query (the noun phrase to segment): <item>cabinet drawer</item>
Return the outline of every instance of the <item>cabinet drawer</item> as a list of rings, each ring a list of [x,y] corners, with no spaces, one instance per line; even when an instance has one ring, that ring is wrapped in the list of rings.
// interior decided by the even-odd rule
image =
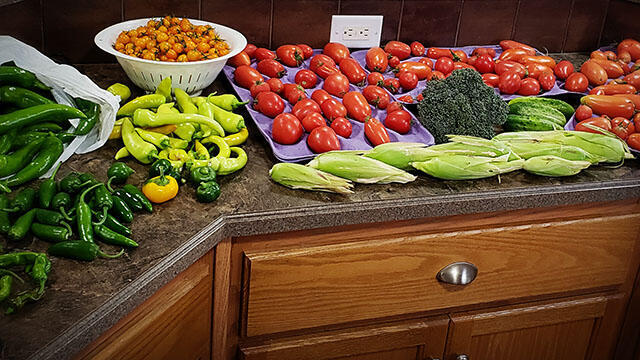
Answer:
[[[619,285],[625,280],[640,229],[640,214],[625,215],[485,228],[407,236],[274,251],[245,251],[244,256],[244,270],[243,329],[246,336],[252,336],[453,307],[547,294]],[[468,286],[443,285],[436,280],[437,271],[457,260],[471,262],[479,268],[477,278]]]

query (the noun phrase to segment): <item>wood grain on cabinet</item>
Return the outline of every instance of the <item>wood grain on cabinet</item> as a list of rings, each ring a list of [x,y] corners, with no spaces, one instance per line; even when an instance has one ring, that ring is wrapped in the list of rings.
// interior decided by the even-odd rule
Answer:
[[[213,250],[204,256],[176,277],[96,340],[81,353],[76,356],[77,359],[150,359],[210,359],[211,320],[213,269]]]
[[[503,225],[500,218],[493,218],[499,226],[475,228],[459,231],[438,232],[351,242],[346,237],[342,243],[277,250],[244,250],[245,322],[246,336],[253,336],[440,309],[587,289],[613,287],[622,284],[626,279],[640,227],[640,213],[601,216],[516,225]],[[467,261],[476,265],[480,271],[474,282],[464,287],[440,284],[434,275],[446,265],[456,261]]]
[[[439,358],[443,355],[449,320],[446,316],[431,319],[375,326],[362,327],[339,331],[326,332],[318,335],[308,335],[263,342],[257,345],[250,345],[246,344],[240,346],[241,359],[248,360],[381,360],[411,360],[420,359]]]

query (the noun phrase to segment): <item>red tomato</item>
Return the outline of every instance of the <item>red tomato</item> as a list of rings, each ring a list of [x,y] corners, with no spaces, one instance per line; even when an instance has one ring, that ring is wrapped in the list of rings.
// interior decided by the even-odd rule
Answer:
[[[406,103],[412,103],[414,102],[414,98],[410,95],[405,95],[400,97],[399,96],[398,100],[403,102]]]
[[[398,41],[390,41],[384,46],[384,51],[392,56],[396,56],[399,60],[403,60],[409,57],[412,51],[410,46],[402,42]]]
[[[636,89],[640,89],[640,70],[637,70],[627,75],[623,78],[624,82],[633,85]]]
[[[335,73],[339,72],[334,61],[329,57],[323,54],[319,54],[312,57],[309,65],[309,69],[324,79],[329,75]]]
[[[325,117],[331,120],[341,117],[347,117],[347,110],[345,106],[339,101],[331,97],[321,103],[321,108],[323,113]]]
[[[301,49],[304,59],[306,59],[310,58],[313,54],[313,50],[309,45],[303,44],[297,44],[296,46]]]
[[[522,57],[530,54],[529,52],[523,49],[517,48],[511,48],[513,49],[508,49],[501,53],[498,59],[502,61],[510,60],[518,62],[521,58]]]
[[[588,89],[589,83],[588,78],[583,74],[574,72],[567,77],[564,87],[568,91],[584,93]]]
[[[629,53],[631,57],[631,60],[636,61],[640,58],[640,42],[633,39],[625,39],[618,44],[617,49],[618,56],[623,52]]]
[[[261,73],[272,78],[280,78],[286,74],[286,70],[284,68],[282,64],[275,60],[271,59],[266,59],[258,62],[256,69]]]
[[[389,104],[390,98],[389,94],[382,88],[378,86],[372,85],[367,85],[362,91],[362,93],[366,99],[368,103],[381,109],[385,109]]]
[[[400,88],[400,83],[398,79],[394,78],[386,78],[383,83],[385,88],[391,92],[393,94],[397,93]]]
[[[369,70],[378,72],[382,73],[386,72],[388,65],[388,61],[387,56],[383,49],[379,47],[373,47],[368,50],[365,57],[366,65]]]
[[[315,101],[311,99],[306,98],[298,101],[293,107],[291,113],[299,119],[304,119],[308,114],[313,113],[321,113],[321,109],[319,105]]]
[[[528,96],[538,95],[540,92],[540,83],[534,78],[526,78],[522,80],[521,85],[517,92],[519,95]]]
[[[632,148],[636,150],[640,151],[640,133],[632,133],[627,139],[627,144]]]
[[[316,89],[312,94],[311,98],[318,104],[322,105],[322,103],[326,100],[331,98],[330,94],[324,90],[322,89]]]
[[[276,53],[277,57],[279,58],[281,62],[290,67],[296,67],[300,65],[304,61],[304,57],[301,49],[294,45],[283,45],[277,48]]]
[[[498,87],[501,93],[506,94],[513,94],[517,92],[521,86],[522,80],[516,71],[511,70],[504,72],[500,75]]]
[[[316,86],[318,80],[316,74],[310,70],[304,69],[297,72],[295,76],[295,83],[301,86],[306,89],[312,88]]]
[[[421,58],[417,61],[426,65],[431,69],[433,69],[434,64],[432,60],[426,57],[423,57]]]
[[[237,67],[234,71],[234,81],[240,86],[248,89],[254,84],[258,82],[264,82],[264,79],[260,73],[255,69],[246,65],[242,65]]]
[[[405,70],[398,72],[398,79],[401,87],[406,91],[412,90],[417,87],[418,81],[418,76],[414,73],[410,71]]]
[[[476,63],[478,57],[476,56],[473,56],[469,57],[467,64],[468,63],[470,65],[475,67]]]
[[[385,143],[389,143],[390,139],[388,133],[385,128],[380,121],[374,118],[367,118],[365,125],[365,135],[374,147],[375,146]]]
[[[467,68],[471,69],[476,70],[475,67],[466,63],[458,61],[455,61],[454,63],[454,67],[453,71],[460,69],[464,69]]]
[[[409,132],[411,128],[411,117],[410,113],[405,110],[399,110],[394,112],[388,113],[384,121],[384,125],[388,128],[397,132],[401,134],[405,134]]]
[[[388,63],[389,67],[396,69],[399,64],[400,64],[400,60],[397,56],[393,56],[389,58]]]
[[[402,63],[398,67],[398,74],[403,71],[408,71],[412,72],[417,76],[419,80],[423,80],[429,78],[431,74],[431,69],[426,65],[422,63],[413,61],[407,61]]]
[[[254,54],[257,48],[256,45],[249,43],[248,43],[243,50],[250,58],[254,58]]]
[[[510,60],[505,61],[501,61],[495,64],[495,74],[501,75],[505,72],[511,70],[515,71],[519,76],[521,78],[525,78],[527,71],[524,65]]]
[[[452,72],[454,67],[454,63],[452,59],[447,57],[439,57],[436,62],[434,69],[446,75]]]
[[[254,109],[269,117],[273,118],[280,114],[284,111],[284,103],[281,97],[277,94],[273,92],[262,92],[257,94],[253,105]]]
[[[439,48],[431,47],[427,49],[427,51],[426,55],[428,58],[437,59],[444,57],[448,58],[453,59],[453,55],[451,51],[452,50]]]
[[[490,73],[486,73],[482,75],[483,81],[485,84],[493,88],[498,87],[500,77],[496,74]]]
[[[634,104],[631,100],[621,97],[602,95],[589,95],[581,97],[581,104],[589,106],[593,111],[595,113],[599,115],[606,115],[612,118],[617,117],[631,118],[634,113]]]
[[[277,116],[274,120],[272,126],[272,139],[278,143],[287,145],[296,143],[303,135],[303,127],[299,120],[292,113],[284,113]]]
[[[538,79],[542,73],[549,72],[554,72],[547,66],[535,63],[530,63],[526,65],[526,69],[529,77],[534,77],[532,78]]]
[[[314,129],[318,127],[326,126],[326,122],[322,115],[321,114],[316,112],[313,112],[306,115],[301,122],[303,127],[306,132],[310,132]]]
[[[636,111],[640,111],[640,95],[638,94],[614,94],[614,96],[623,97],[627,99],[628,99],[634,103],[634,108],[635,106]],[[640,123],[640,119],[636,122]]]
[[[283,90],[283,84],[281,80],[277,78],[271,78],[265,82],[269,85],[271,91],[276,93],[280,95]]]
[[[473,63],[472,65],[482,74],[488,73],[492,73],[494,70],[495,64],[491,56],[487,54],[483,55],[480,55],[475,62],[475,66]]]
[[[628,136],[635,132],[635,126],[633,122],[625,118],[621,117],[616,117],[611,120],[612,130],[613,133],[623,140],[627,140]]]
[[[429,80],[433,80],[436,79],[441,80],[445,78],[445,76],[442,72],[438,71],[434,71],[433,70],[432,75],[429,79]],[[495,75],[494,73],[493,75]]]
[[[624,75],[625,71],[622,66],[618,63],[613,61],[608,60],[596,59],[590,59],[594,62],[601,66],[606,72],[608,77],[613,79]]]
[[[477,56],[483,55],[487,54],[487,55],[491,56],[492,59],[495,58],[496,54],[495,49],[491,48],[477,48],[473,50],[472,55]]]
[[[322,153],[330,151],[340,150],[341,148],[339,140],[334,130],[326,125],[313,129],[307,139],[307,143],[309,147],[313,152],[318,153]]]
[[[548,91],[550,90],[555,86],[556,82],[556,78],[553,72],[554,71],[548,70],[539,75],[538,80],[541,86],[544,91]]]
[[[534,48],[530,46],[516,41],[510,40],[504,40],[499,42],[499,44],[503,50],[506,50],[514,48],[518,48],[526,50],[530,55],[535,55],[535,52],[536,53]]]
[[[622,52],[618,51],[617,56],[619,61],[621,61],[626,64],[629,64],[631,61],[631,56],[629,52],[623,51]]]
[[[348,78],[344,75],[340,73],[336,73],[328,76],[325,80],[323,85],[323,89],[327,91],[330,94],[342,98],[349,90],[349,83]]]
[[[267,92],[271,91],[271,89],[268,83],[264,82],[258,82],[251,86],[250,91],[252,98],[256,97],[258,93],[263,92]]]
[[[424,45],[417,41],[415,41],[410,44],[411,51],[411,55],[415,57],[419,56],[423,56],[425,53],[425,49]]]
[[[368,75],[367,79],[367,83],[370,85],[381,85],[381,84],[384,80],[384,78],[382,74],[378,72],[372,72]]]
[[[584,74],[588,79],[590,84],[594,86],[603,85],[608,78],[607,72],[598,64],[591,60],[587,60],[581,67],[580,72]]]
[[[387,106],[386,110],[388,114],[389,113],[400,110],[404,110],[402,109],[404,108],[402,104],[398,102],[392,102]]]
[[[323,53],[333,59],[335,63],[340,63],[344,59],[350,57],[350,53],[348,49],[345,45],[339,43],[331,42],[325,45],[323,49]]]
[[[533,63],[539,64],[547,66],[552,69],[555,68],[556,64],[555,60],[552,58],[548,56],[523,55],[518,61],[519,62],[526,65],[526,64]]]
[[[576,125],[575,130],[578,131],[582,131],[594,133],[601,133],[600,131],[594,130],[585,125],[589,124],[591,126],[595,126],[601,128],[610,132],[612,131],[612,127],[609,118],[605,116],[596,117],[581,121]]]
[[[635,94],[637,91],[633,85],[629,84],[612,83],[595,87],[588,93],[591,94],[611,95],[620,94]]]
[[[343,100],[342,99],[344,106],[347,110],[347,114],[352,118],[361,122],[363,122],[370,118],[372,111],[365,97],[362,93],[356,91],[352,91],[345,94]]]
[[[562,80],[566,80],[570,74],[571,75],[575,70],[573,64],[567,60],[563,60],[558,63],[554,69],[554,72],[557,77],[558,78]]]
[[[352,131],[352,125],[349,120],[343,117],[339,117],[334,119],[331,123],[330,127],[335,131],[337,135],[347,138],[351,137]]]
[[[227,64],[234,67],[237,67],[241,65],[249,65],[251,64],[251,60],[249,56],[246,52],[242,51],[228,60]]]
[[[355,84],[359,86],[363,85],[367,76],[366,72],[356,60],[352,58],[347,58],[342,60],[339,64],[340,71],[347,76],[350,83]]]
[[[264,60],[267,59],[276,59],[276,54],[272,51],[268,49],[264,48],[257,48],[254,52],[254,58],[258,61]]]
[[[595,50],[597,51],[593,51],[590,55],[590,59],[599,59],[604,60],[608,59],[607,58],[605,53],[599,50]]]
[[[575,118],[578,122],[584,120],[591,118],[593,114],[593,112],[591,108],[585,105],[581,105],[576,108],[575,114]]]
[[[298,101],[307,97],[302,87],[296,84],[290,84],[288,83],[283,85],[283,94],[286,99],[294,106]]]

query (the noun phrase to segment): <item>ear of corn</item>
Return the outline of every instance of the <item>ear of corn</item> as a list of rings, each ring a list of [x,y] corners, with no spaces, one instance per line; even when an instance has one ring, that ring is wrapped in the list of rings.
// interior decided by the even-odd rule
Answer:
[[[520,159],[508,162],[509,154],[493,158],[487,157],[460,155],[449,154],[430,159],[426,161],[412,164],[415,168],[437,178],[449,180],[464,180],[485,178],[521,169],[525,160]]]
[[[274,165],[270,171],[271,178],[277,183],[293,189],[299,189],[332,192],[343,194],[348,194],[353,193],[352,189],[353,185],[350,181],[316,169],[298,164],[284,163],[279,163]]]
[[[354,153],[336,151],[320,154],[309,163],[308,166],[359,183],[369,184],[374,183],[384,184],[393,182],[404,183],[414,181],[417,177],[402,170],[372,158],[355,155]]]
[[[424,161],[438,154],[438,152],[424,144],[420,143],[391,142],[379,145],[372,149],[364,153],[364,156],[375,159],[400,169],[407,170],[414,169],[409,163]]]
[[[526,171],[537,175],[554,177],[567,176],[571,176],[577,174],[582,170],[590,166],[592,162],[586,161],[572,161],[557,156],[549,155],[544,156],[538,156],[529,158],[524,162],[523,169]]]
[[[575,146],[552,143],[529,141],[506,141],[506,143],[512,151],[523,159],[527,159],[538,156],[551,155],[560,157],[567,160],[578,161],[588,161],[592,163],[596,163],[601,159],[580,148]]]
[[[517,155],[513,154],[512,150],[505,144],[497,140],[490,140],[476,137],[459,135],[448,135],[449,139],[452,143],[466,145],[473,152],[468,155],[484,156],[488,156],[481,153],[493,153],[492,157],[495,157],[509,154],[509,160],[516,160],[520,158]],[[474,150],[477,153],[473,153]]]

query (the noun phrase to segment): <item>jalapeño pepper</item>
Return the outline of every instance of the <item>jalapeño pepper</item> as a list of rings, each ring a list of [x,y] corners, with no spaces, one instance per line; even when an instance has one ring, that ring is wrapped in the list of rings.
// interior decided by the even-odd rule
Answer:
[[[49,104],[53,104],[54,102],[33,91],[24,88],[13,86],[0,86],[0,102],[11,104],[16,106],[20,108],[26,108],[38,105]]]
[[[31,227],[31,231],[33,235],[42,240],[50,242],[56,242],[68,241],[71,236],[71,232],[69,226],[58,226],[36,223],[32,223]]]
[[[138,247],[137,243],[131,239],[119,233],[114,231],[103,225],[94,225],[94,232],[101,241],[107,244],[120,246],[127,247]]]
[[[107,187],[110,191],[114,191],[111,187],[111,183],[120,184],[124,184],[127,180],[129,176],[135,172],[134,170],[129,167],[129,166],[122,162],[113,162],[107,172],[108,179],[107,183]]]
[[[112,215],[108,214],[105,222],[103,225],[114,231],[126,236],[130,236],[131,234],[131,230],[125,225],[120,222],[114,217]]]
[[[31,226],[35,217],[36,209],[31,209],[17,219],[12,226],[9,231],[7,236],[9,240],[13,241],[17,241],[22,239],[25,237]]]
[[[50,207],[51,201],[56,192],[56,184],[55,177],[62,163],[59,163],[51,176],[47,179],[43,181],[40,185],[38,193],[40,207],[45,208],[45,209]]]
[[[150,213],[152,212],[153,208],[151,203],[140,190],[136,187],[130,184],[126,184],[122,189],[122,190],[138,200],[142,205],[143,209]]]
[[[6,195],[2,194],[0,194],[0,234],[5,234],[10,230],[11,226],[10,220],[7,212],[3,210],[4,208],[8,207],[9,203],[9,201]]]
[[[77,203],[76,210],[77,218],[76,222],[77,222],[78,235],[81,242],[93,242],[92,214],[89,205],[84,201],[86,193],[103,184],[99,183],[91,186],[84,190],[79,197]]]
[[[107,212],[112,208],[114,203],[112,197],[104,184],[100,184],[94,191],[94,199],[95,210],[102,209],[102,215],[101,220],[96,225],[102,225],[106,218]]]
[[[34,202],[35,202],[36,192],[33,188],[24,188],[17,194],[11,202],[8,208],[3,209],[6,211],[11,212],[24,213],[33,208]]]
[[[80,174],[76,172],[72,172],[67,174],[64,178],[60,180],[59,187],[61,191],[70,194],[75,194],[84,186],[82,181],[80,179]]]
[[[138,198],[127,192],[122,189],[116,189],[113,193],[114,196],[116,196],[125,201],[129,208],[135,212],[138,212],[143,210],[143,206],[141,201]]]
[[[71,197],[68,193],[64,192],[58,192],[53,198],[51,203],[51,207],[59,211],[66,220],[70,221],[71,217],[67,214],[67,210],[71,207],[72,202]]]
[[[113,207],[111,209],[111,213],[119,219],[124,222],[129,223],[133,220],[133,213],[131,209],[127,204],[125,200],[116,195],[112,194]]]
[[[44,209],[38,208],[40,209],[36,209],[35,222],[36,222],[48,225],[61,225],[66,224],[65,221],[68,220],[62,214],[57,211],[50,210]]]
[[[95,126],[99,118],[100,114],[100,106],[93,102],[79,98],[74,99],[80,110],[82,110],[86,117],[85,119],[82,119],[76,128],[73,134],[76,135],[85,135],[89,133]]]

